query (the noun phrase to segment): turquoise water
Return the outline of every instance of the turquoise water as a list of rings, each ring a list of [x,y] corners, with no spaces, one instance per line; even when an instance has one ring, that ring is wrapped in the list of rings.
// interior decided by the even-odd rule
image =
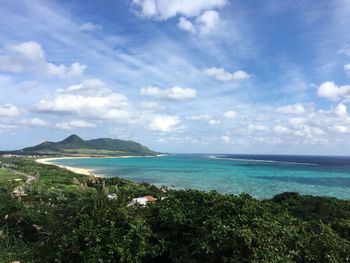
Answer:
[[[237,194],[245,192],[259,199],[271,197],[282,192],[295,191],[304,194],[330,196],[346,199],[350,199],[350,158],[342,157],[314,157],[292,156],[226,155],[192,154],[177,154],[168,156],[154,157],[110,158],[96,158],[68,159],[52,161],[55,163],[72,166],[93,169],[95,174],[107,177],[120,177],[139,182],[148,182],[160,186],[164,185],[181,189],[198,189],[207,191],[216,190],[220,192]]]

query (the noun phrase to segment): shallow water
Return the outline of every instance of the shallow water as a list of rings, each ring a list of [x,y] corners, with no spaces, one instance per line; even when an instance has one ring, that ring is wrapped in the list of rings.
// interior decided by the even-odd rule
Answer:
[[[153,157],[107,158],[66,159],[51,161],[55,163],[78,167],[93,169],[96,174],[107,177],[117,176],[139,182],[148,182],[159,186],[164,185],[184,189],[188,188],[204,190],[216,190],[220,192],[238,194],[244,192],[248,193],[257,198],[268,198],[282,192],[295,191],[304,194],[330,196],[346,199],[350,199],[350,157],[289,156],[275,155],[231,155],[197,154],[178,154],[169,156]]]

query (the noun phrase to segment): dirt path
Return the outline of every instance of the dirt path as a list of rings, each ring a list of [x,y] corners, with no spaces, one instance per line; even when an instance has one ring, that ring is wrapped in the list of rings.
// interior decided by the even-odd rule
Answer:
[[[14,170],[8,169],[10,171],[16,174],[22,175],[26,177],[26,181],[22,184],[14,188],[15,189],[11,192],[16,196],[20,196],[27,195],[26,190],[26,186],[30,184],[32,184],[30,183],[36,179],[36,177],[31,175],[30,175],[20,172]]]

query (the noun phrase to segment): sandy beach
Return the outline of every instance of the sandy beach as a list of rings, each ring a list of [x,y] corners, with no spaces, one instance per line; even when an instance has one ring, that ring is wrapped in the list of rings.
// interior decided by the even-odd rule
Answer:
[[[94,174],[92,169],[80,168],[76,167],[68,166],[52,163],[52,161],[56,160],[69,159],[88,158],[90,157],[58,157],[56,158],[46,158],[36,159],[36,162],[44,164],[55,165],[55,166],[63,168],[78,174],[88,175],[88,176],[92,175],[98,177],[98,176]]]
[[[44,164],[54,165],[71,171],[78,174],[88,175],[92,175],[97,177],[101,177],[97,175],[96,175],[92,169],[81,168],[69,166],[53,163],[51,162],[55,160],[70,159],[80,159],[93,158],[97,158],[95,157],[55,157],[53,158],[44,158],[36,159],[36,162]],[[169,154],[158,154],[160,155],[152,156],[113,156],[97,157],[100,158],[127,158],[146,157],[159,157],[166,156]]]

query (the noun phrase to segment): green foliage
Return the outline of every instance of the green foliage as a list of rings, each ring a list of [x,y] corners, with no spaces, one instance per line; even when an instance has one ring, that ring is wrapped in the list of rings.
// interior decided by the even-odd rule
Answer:
[[[112,155],[114,156],[130,154],[131,155],[154,155],[157,153],[152,151],[148,148],[136,142],[132,141],[128,141],[120,140],[116,139],[104,138],[89,140],[85,141],[76,135],[72,135],[62,141],[58,142],[44,142],[36,146],[23,149],[24,152],[35,153],[61,154],[68,153],[72,154],[99,155]]]
[[[230,195],[222,195],[215,192],[206,193],[187,190],[189,191],[174,191],[163,201],[159,205],[150,207],[147,217],[154,231],[165,246],[168,259],[177,262],[348,262],[350,254],[350,243],[342,238],[328,226],[319,221],[309,222],[293,217],[284,209],[278,209],[269,203],[256,200],[247,195],[234,196]]]
[[[81,203],[76,204],[78,207],[84,205],[83,209],[78,212],[74,217],[69,217],[67,221],[67,226],[72,229],[66,232],[61,238],[57,258],[59,262],[141,262],[142,258],[148,255],[152,255],[153,251],[148,248],[150,248],[152,233],[149,227],[145,222],[146,221],[135,214],[129,214],[124,202],[108,200],[104,194],[98,193],[86,199]]]
[[[292,214],[297,217],[307,220],[319,219],[326,223],[328,223],[337,219],[343,219],[350,218],[350,202],[346,200],[342,200],[335,198],[324,197],[306,196],[302,196],[297,193],[285,192],[287,193],[280,194],[271,199],[272,202],[279,204],[286,208]]]
[[[25,181],[25,177],[22,175],[17,174],[5,169],[1,168],[0,169],[0,190],[11,189],[12,189],[19,185]]]
[[[297,193],[289,192],[285,192],[287,193],[280,194],[271,199],[272,204],[277,204],[286,209],[292,215],[307,221],[318,221],[320,220],[324,223],[331,226],[338,234],[349,241],[350,241],[350,226],[349,222],[350,218],[350,201],[337,199],[337,198],[320,197],[310,196],[302,196]]]
[[[10,262],[17,259],[25,262],[208,262],[350,262],[350,201],[322,197],[304,196],[294,193],[285,193],[268,200],[259,201],[246,194],[237,196],[191,190],[169,190],[165,193],[160,189],[147,183],[137,184],[120,178],[96,179],[78,175],[57,167],[39,164],[29,159],[15,158],[5,160],[20,171],[39,176],[33,184],[28,196],[20,200],[12,196],[10,189],[0,189],[0,262]],[[159,200],[146,206],[129,205],[130,199],[144,195],[153,195]],[[106,193],[116,193],[117,199],[109,200]]]
[[[9,164],[16,170],[26,174],[38,177],[38,179],[32,184],[33,188],[37,190],[44,191],[48,190],[53,186],[56,190],[61,189],[73,183],[73,179],[75,178],[82,182],[87,181],[89,178],[83,175],[79,175],[65,169],[60,168],[52,165],[46,165],[37,163],[34,159],[28,158],[6,158],[1,160]]]

